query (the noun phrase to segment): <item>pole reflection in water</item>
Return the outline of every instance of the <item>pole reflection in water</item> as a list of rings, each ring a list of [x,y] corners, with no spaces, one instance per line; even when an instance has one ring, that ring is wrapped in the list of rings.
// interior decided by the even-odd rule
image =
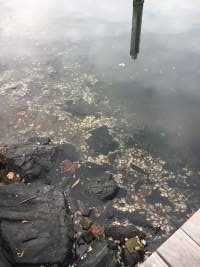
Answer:
[[[143,8],[144,0],[133,0],[133,11],[132,22],[131,41],[130,54],[133,59],[137,59],[137,56],[139,52],[140,44],[141,28],[142,22]]]

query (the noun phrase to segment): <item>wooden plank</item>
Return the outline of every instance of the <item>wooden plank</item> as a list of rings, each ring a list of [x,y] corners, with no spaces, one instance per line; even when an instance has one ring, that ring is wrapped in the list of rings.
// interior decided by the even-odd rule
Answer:
[[[168,266],[156,252],[155,252],[142,264],[138,266],[142,267],[168,267]]]
[[[196,267],[200,266],[200,247],[184,232],[180,229],[174,233],[164,244],[159,247],[157,251],[159,255],[161,255],[171,267]]]
[[[200,247],[200,210],[199,210],[182,226],[181,229],[183,229]]]

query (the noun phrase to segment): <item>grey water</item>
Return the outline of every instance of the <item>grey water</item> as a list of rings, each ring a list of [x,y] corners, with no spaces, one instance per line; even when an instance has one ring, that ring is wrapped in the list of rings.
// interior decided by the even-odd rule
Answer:
[[[190,151],[190,159],[198,167],[200,143],[199,139],[200,129],[200,92],[199,88],[200,76],[200,33],[200,1],[183,0],[178,4],[171,0],[160,2],[149,0],[144,1],[141,30],[140,51],[135,61],[130,55],[130,47],[132,23],[133,5],[132,1],[113,0],[107,1],[91,1],[87,0],[67,1],[57,0],[41,1],[8,0],[10,1],[1,1],[0,31],[1,47],[0,59],[1,71],[8,69],[21,67],[32,58],[44,57],[42,45],[47,49],[50,44],[60,49],[73,48],[71,53],[74,61],[78,62],[86,69],[95,73],[103,84],[105,94],[108,94],[112,101],[118,101],[127,108],[127,112],[135,112],[134,122],[158,134],[163,134],[163,142],[168,146],[177,149],[183,148]],[[54,54],[50,52],[44,56],[49,57],[49,61],[54,61]],[[53,63],[59,65],[59,62]]]
[[[70,82],[72,78],[72,71],[83,71],[94,76],[99,80],[94,90],[105,96],[115,105],[122,108],[128,118],[129,126],[133,134],[133,139],[129,138],[128,143],[136,143],[153,155],[166,161],[170,170],[177,171],[181,168],[186,167],[195,171],[195,176],[191,178],[190,191],[197,190],[196,197],[200,188],[199,164],[200,155],[200,2],[196,0],[183,0],[178,2],[171,0],[159,1],[145,0],[137,18],[138,13],[133,11],[133,1],[121,0],[78,0],[74,1],[68,0],[0,0],[0,143],[15,142],[23,136],[30,136],[35,130],[51,133],[50,128],[58,135],[63,123],[50,116],[44,117],[44,112],[54,100],[56,106],[56,98],[40,98],[41,88],[54,91],[57,84]],[[29,117],[30,121],[21,119],[34,107],[36,112]],[[19,82],[18,90],[11,83]],[[37,101],[41,101],[43,108],[37,106]],[[137,128],[137,134],[134,133]]]

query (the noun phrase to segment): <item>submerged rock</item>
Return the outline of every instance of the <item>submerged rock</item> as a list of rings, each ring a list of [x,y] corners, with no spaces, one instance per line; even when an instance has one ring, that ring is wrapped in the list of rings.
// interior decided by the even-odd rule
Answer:
[[[99,199],[104,201],[105,200],[110,200],[114,198],[117,193],[119,189],[111,174],[107,173],[105,173],[103,177],[101,177],[95,178],[89,181],[88,186],[88,190],[89,194],[94,196]]]
[[[70,113],[75,116],[85,116],[96,115],[97,111],[97,109],[94,104],[90,104],[86,102],[82,101],[75,102],[71,101],[69,101],[66,103],[66,107],[64,109]]]
[[[73,229],[68,207],[65,201],[64,195],[60,192],[56,190],[51,186],[42,186],[22,184],[14,184],[0,187],[0,204],[1,202],[0,217],[1,223],[0,228],[2,239],[2,243],[6,244],[9,257],[13,264],[17,263],[24,264],[51,264],[55,263],[60,264],[67,263],[71,253]]]
[[[111,171],[112,167],[110,165],[106,164],[98,164],[91,162],[84,162],[77,171],[77,176],[82,177],[80,178],[96,177],[103,176],[106,171]]]
[[[71,160],[78,160],[78,154],[74,146],[70,144],[57,145],[49,144],[50,140],[49,138],[43,138],[37,137],[35,138],[31,138],[26,142],[22,144],[13,145],[8,148],[7,156],[6,161],[7,159],[7,169],[14,172],[18,173],[25,181],[25,182],[29,182],[33,179],[41,177],[47,174],[55,165],[56,161],[68,159]]]
[[[0,266],[3,267],[11,267],[11,265],[8,261],[8,255],[6,256],[4,255],[5,253],[4,249],[0,246]]]
[[[167,197],[161,195],[161,193],[159,189],[156,189],[152,191],[150,195],[146,197],[147,202],[152,203],[150,204],[158,203],[162,203],[160,204],[164,205],[172,206],[172,204]]]
[[[144,257],[144,251],[145,243],[141,241],[138,237],[128,239],[125,243],[125,245],[123,253],[123,259],[126,265],[131,266],[135,266],[138,262],[142,262]]]
[[[97,128],[91,132],[91,136],[86,140],[88,144],[95,152],[106,155],[108,154],[108,152],[116,150],[119,144],[118,143],[109,132],[108,128],[106,126],[102,126],[102,127]]]
[[[125,266],[129,266],[132,267],[137,266],[136,264],[143,261],[144,259],[144,251],[142,250],[136,251],[132,253],[128,253],[130,252],[125,248],[123,252],[123,260],[125,264]]]
[[[27,142],[28,143],[42,145],[46,145],[50,144],[51,140],[49,137],[32,137],[28,139]]]
[[[105,234],[107,237],[111,237],[116,240],[122,241],[126,238],[132,238],[136,236],[139,236],[141,238],[145,238],[145,234],[139,230],[133,225],[129,225],[125,226],[121,225],[110,225],[105,227]]]
[[[132,253],[140,249],[141,245],[140,240],[139,242],[139,238],[135,237],[128,239],[125,243],[125,248],[129,251],[127,252]]]
[[[57,145],[56,147],[57,155],[56,155],[58,160],[61,161],[68,159],[69,160],[73,162],[74,161],[80,160],[79,159],[79,154],[76,149],[75,146],[69,143],[64,143],[66,144]]]
[[[87,255],[86,259],[85,259],[77,266],[80,267],[103,267],[101,266],[108,267],[118,267],[120,266],[118,262],[117,261],[116,256],[114,251],[109,249],[107,243],[108,242],[102,241],[97,241],[99,242],[95,242],[94,246],[92,247],[92,251]]]
[[[50,169],[54,160],[56,154],[56,150],[55,146],[49,145],[45,145],[31,144],[27,143],[25,144],[21,144],[10,146],[8,150],[7,157],[7,167],[9,171],[14,171],[16,172],[27,181],[31,181],[31,180],[44,174]]]

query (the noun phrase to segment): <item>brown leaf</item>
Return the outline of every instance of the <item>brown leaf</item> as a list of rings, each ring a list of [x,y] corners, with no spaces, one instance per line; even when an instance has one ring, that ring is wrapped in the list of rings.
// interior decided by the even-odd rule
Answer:
[[[15,114],[19,117],[24,117],[26,113],[25,111],[20,111]]]
[[[7,177],[8,180],[11,181],[19,182],[21,179],[19,174],[12,172],[8,172]]]
[[[71,161],[67,159],[63,161],[62,161],[60,165],[61,171],[64,172],[71,174],[74,174],[76,171],[78,167],[78,163],[76,162],[71,162]]]
[[[102,227],[98,224],[93,224],[90,229],[90,231],[93,235],[94,237],[98,238],[104,235],[104,231]]]
[[[7,175],[8,180],[13,180],[15,176],[14,172],[9,172]]]

